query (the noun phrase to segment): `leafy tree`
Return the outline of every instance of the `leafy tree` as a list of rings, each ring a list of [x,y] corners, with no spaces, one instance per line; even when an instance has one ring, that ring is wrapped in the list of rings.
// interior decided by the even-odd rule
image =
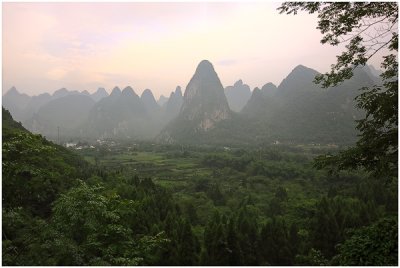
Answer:
[[[301,10],[307,11],[312,14],[317,12],[319,20],[317,29],[324,35],[320,43],[334,45],[346,44],[346,50],[338,56],[336,64],[332,65],[331,72],[316,76],[316,82],[321,83],[323,87],[335,86],[341,82],[352,77],[354,68],[365,65],[376,53],[384,51],[385,55],[381,66],[385,70],[381,76],[383,83],[370,88],[363,88],[361,94],[356,98],[358,107],[365,110],[366,114],[365,118],[358,120],[356,128],[360,131],[359,139],[355,145],[336,155],[328,155],[318,158],[316,163],[317,167],[329,167],[333,171],[337,170],[363,168],[377,177],[384,178],[390,181],[397,177],[398,169],[398,66],[397,58],[398,44],[398,4],[394,2],[336,2],[332,3],[318,2],[284,2],[279,9],[281,13],[294,14]]]
[[[266,264],[273,265],[293,265],[294,255],[291,250],[291,246],[290,242],[289,231],[284,220],[281,218],[273,218],[270,220],[262,227],[260,237],[260,243],[261,245],[260,250]]]
[[[332,207],[329,199],[324,197],[320,202],[317,207],[317,212],[315,216],[313,227],[313,243],[317,249],[323,253],[325,257],[332,257],[335,252],[335,248],[336,244],[340,241],[340,232],[338,224],[335,217],[335,212]]]
[[[74,246],[78,248],[82,258],[76,259],[71,257],[73,263],[63,263],[61,258],[57,265],[136,265],[142,263],[146,258],[149,253],[166,241],[160,234],[155,236],[145,236],[137,234],[126,223],[124,217],[136,213],[136,205],[134,201],[121,199],[116,195],[108,197],[101,193],[102,187],[91,187],[82,182],[81,185],[68,191],[64,194],[55,202],[52,223],[57,231]]]
[[[275,196],[276,198],[281,201],[287,201],[288,199],[288,195],[287,191],[284,187],[280,186],[276,189]]]
[[[372,225],[367,227],[364,227],[353,232],[353,235],[338,247],[339,254],[333,259],[333,265],[340,265],[348,266],[373,265],[383,266],[394,265],[398,265],[398,227],[397,218],[384,218]]]
[[[207,194],[217,207],[225,204],[225,200],[224,195],[222,192],[218,183],[216,183],[212,185],[208,191]]]
[[[186,218],[177,226],[179,228],[177,246],[178,244],[178,257],[176,261],[177,265],[186,265],[184,266],[192,265],[196,265],[198,262],[199,243],[197,239],[192,230],[190,223]]]
[[[233,266],[235,266],[242,265],[243,261],[242,251],[241,250],[239,244],[239,240],[237,232],[238,232],[237,229],[234,218],[232,217],[229,221],[227,229],[227,244],[229,255],[228,265]]]
[[[311,248],[308,253],[307,255],[300,255],[296,256],[296,263],[297,265],[318,266],[324,266],[329,265],[329,262],[323,255],[320,251],[313,248]]]
[[[223,265],[227,265],[229,257],[229,253],[225,233],[225,225],[223,224],[221,216],[217,210],[204,230],[204,249],[201,261],[203,265],[216,265],[214,266]]]
[[[258,236],[259,238],[258,231],[258,219],[254,211],[250,210],[253,206],[249,205],[245,205],[240,209],[237,221],[237,225],[239,244],[240,248],[242,252],[243,260],[243,265],[258,265],[258,243],[259,245]],[[250,202],[246,201],[248,203]]]
[[[61,193],[75,184],[75,178],[85,179],[91,171],[87,164],[80,158],[61,146],[58,146],[46,140],[41,136],[30,133],[19,124],[14,121],[8,111],[3,109],[3,117],[2,167],[3,207],[8,208],[22,207],[35,216],[48,217],[51,212],[51,204]]]

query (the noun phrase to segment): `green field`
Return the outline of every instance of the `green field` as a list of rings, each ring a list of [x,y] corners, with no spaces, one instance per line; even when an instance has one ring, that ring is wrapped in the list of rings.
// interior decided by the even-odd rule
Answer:
[[[302,215],[310,212],[320,198],[328,192],[329,184],[328,175],[313,168],[313,158],[316,154],[305,146],[286,149],[275,148],[247,149],[231,149],[217,148],[209,149],[190,148],[186,150],[140,147],[133,150],[124,149],[122,145],[100,156],[97,149],[88,149],[80,151],[86,160],[100,167],[118,172],[123,176],[136,176],[152,178],[155,183],[168,189],[181,204],[193,204],[196,208],[200,225],[206,224],[215,208],[223,212],[233,211],[239,208],[242,202],[249,200],[254,204],[254,208],[262,221],[266,220],[271,214],[286,215],[288,220],[306,226],[307,222]],[[273,201],[277,191],[283,187],[288,199],[278,204]]]

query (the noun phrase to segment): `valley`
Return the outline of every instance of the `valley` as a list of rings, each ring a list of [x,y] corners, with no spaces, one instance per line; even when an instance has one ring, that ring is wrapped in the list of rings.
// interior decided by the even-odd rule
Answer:
[[[243,1],[223,2],[79,2],[17,3],[6,1],[2,6],[3,25],[2,100],[2,266],[306,266],[398,266],[398,204],[398,2],[249,2]]]
[[[5,106],[11,107],[11,113],[3,108],[3,187],[7,202],[3,215],[8,225],[4,227],[5,264],[82,265],[340,265],[351,263],[346,258],[347,248],[357,236],[352,233],[385,230],[378,246],[383,250],[394,249],[393,234],[397,228],[397,181],[387,177],[389,184],[383,184],[364,169],[345,171],[321,167],[321,158],[340,154],[356,142],[355,120],[364,114],[354,107],[358,87],[373,84],[372,78],[362,69],[356,69],[354,78],[336,87],[324,90],[312,83],[317,72],[302,65],[297,66],[277,87],[270,83],[249,93],[249,88],[241,81],[225,90],[212,64],[204,59],[199,64],[183,95],[179,86],[160,107],[148,88],[140,96],[129,86],[122,90],[115,86],[110,94],[96,100],[89,94],[59,90],[26,121],[17,123],[12,118],[13,111],[18,118],[24,114],[13,102],[21,96],[14,88],[4,96]],[[40,230],[35,242],[30,242],[31,226]],[[382,261],[393,264],[393,255],[385,251]],[[66,253],[58,247],[59,243],[66,244],[69,249]],[[54,163],[55,169],[45,163],[50,157]],[[30,106],[27,97],[23,96],[24,105]]]

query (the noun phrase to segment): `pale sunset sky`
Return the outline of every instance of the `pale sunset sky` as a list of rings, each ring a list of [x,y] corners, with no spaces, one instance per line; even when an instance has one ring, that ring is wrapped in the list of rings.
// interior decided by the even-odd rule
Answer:
[[[259,87],[268,82],[279,84],[296,65],[301,64],[322,72],[327,71],[343,48],[320,44],[321,34],[316,28],[317,20],[316,16],[301,12],[297,16],[280,14],[276,9],[281,3],[263,2],[252,3],[242,2],[222,2],[134,3],[6,3],[2,3],[3,13],[2,21],[3,39],[2,85],[4,94],[10,87],[15,86],[19,92],[34,95],[46,92],[51,93],[62,87],[72,90],[95,92],[98,87],[104,87],[109,93],[115,85],[123,88],[129,85],[140,95],[145,88],[151,89],[157,99],[162,94],[168,97],[178,84],[184,89],[192,76],[198,63],[205,58],[212,62],[224,87],[231,85],[240,78],[252,88]]]

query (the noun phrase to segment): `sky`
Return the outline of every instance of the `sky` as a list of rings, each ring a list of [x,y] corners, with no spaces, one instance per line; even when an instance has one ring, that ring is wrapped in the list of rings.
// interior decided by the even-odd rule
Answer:
[[[270,81],[277,85],[300,63],[321,72],[328,71],[343,47],[335,47],[320,44],[321,34],[317,28],[317,16],[299,12],[297,16],[281,14],[276,10],[280,3],[268,2],[229,2],[127,3],[9,3],[2,3],[3,14],[2,19],[2,83],[3,93],[13,86],[20,92],[30,95],[36,95],[46,92],[51,93],[63,87],[72,90],[95,92],[99,87],[103,87],[109,92],[116,86],[123,88],[130,85],[139,95],[147,88],[151,89],[157,99],[161,94],[168,96],[179,84],[184,90],[200,61],[206,59],[212,63],[224,87],[232,85],[241,78],[250,88],[261,87]]]

